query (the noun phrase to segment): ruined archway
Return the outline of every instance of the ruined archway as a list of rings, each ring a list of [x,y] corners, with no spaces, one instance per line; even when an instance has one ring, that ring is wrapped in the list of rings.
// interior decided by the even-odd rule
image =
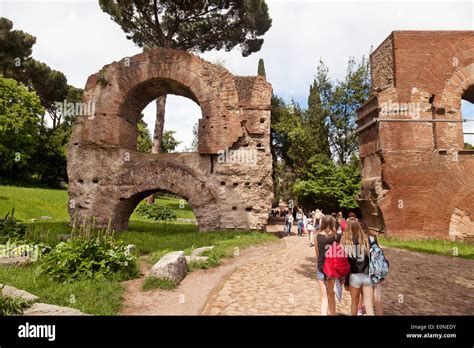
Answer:
[[[266,224],[268,211],[272,201],[272,191],[270,141],[270,114],[271,86],[261,77],[240,77],[232,75],[222,67],[214,65],[186,52],[170,49],[155,49],[105,66],[100,72],[89,77],[84,94],[84,102],[94,105],[93,114],[79,116],[74,125],[68,153],[68,167],[70,203],[69,208],[70,215],[95,217],[98,224],[105,225],[110,220],[116,230],[127,229],[129,217],[140,200],[153,192],[164,190],[186,198],[194,212],[201,230],[230,229],[263,229]],[[144,107],[162,94],[174,94],[193,99],[202,109],[202,118],[198,121],[198,153],[144,154],[136,151],[136,124]]]
[[[363,166],[362,190],[359,200],[364,217],[373,229],[399,235],[467,239],[474,237],[473,222],[474,207],[472,181],[474,170],[474,151],[464,149],[464,142],[461,109],[461,98],[473,98],[474,72],[474,31],[407,31],[393,33],[371,54],[372,92],[371,98],[358,111],[360,155]]]

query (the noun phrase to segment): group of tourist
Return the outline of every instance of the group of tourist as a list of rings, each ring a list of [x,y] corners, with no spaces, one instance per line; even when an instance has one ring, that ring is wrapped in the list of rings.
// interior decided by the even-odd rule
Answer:
[[[343,288],[350,292],[351,302],[351,315],[383,315],[381,299],[381,284],[388,273],[388,262],[378,244],[375,235],[372,235],[363,221],[359,221],[355,213],[351,212],[346,220],[341,211],[337,214],[325,215],[318,209],[307,216],[301,208],[296,208],[296,214],[288,212],[285,218],[285,229],[287,236],[291,236],[291,229],[295,219],[297,226],[297,235],[301,236],[306,232],[309,237],[309,245],[315,248],[317,263],[316,277],[319,284],[321,295],[321,315],[336,315],[336,295],[340,300]]]

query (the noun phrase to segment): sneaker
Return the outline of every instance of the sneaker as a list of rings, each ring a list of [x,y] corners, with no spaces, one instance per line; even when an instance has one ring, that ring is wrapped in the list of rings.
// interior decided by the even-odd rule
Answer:
[[[358,309],[357,316],[363,316],[364,314],[362,309]]]

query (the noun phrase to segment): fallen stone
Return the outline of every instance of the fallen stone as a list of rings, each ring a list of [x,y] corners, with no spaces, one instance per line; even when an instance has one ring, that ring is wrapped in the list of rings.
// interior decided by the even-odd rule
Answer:
[[[63,307],[49,304],[41,303],[34,303],[33,306],[27,309],[23,313],[23,315],[32,316],[44,316],[42,315],[49,316],[47,315],[56,316],[81,316],[88,315],[76,309],[68,307]]]
[[[31,259],[28,257],[0,257],[0,265],[4,266],[8,266],[23,267],[28,265],[31,263]]]
[[[22,299],[29,302],[34,302],[38,301],[39,297],[23,290],[18,289],[12,286],[7,285],[3,286],[4,285],[0,284],[0,290],[3,296],[15,298],[20,299]]]
[[[191,256],[199,256],[205,252],[206,251],[211,250],[215,247],[213,246],[204,246],[206,247],[201,247],[193,250],[191,254]]]
[[[148,275],[149,277],[167,279],[172,280],[175,284],[179,284],[183,280],[186,275],[188,268],[186,258],[183,251],[175,251],[177,252],[172,252],[165,255],[152,267]]]
[[[205,262],[210,258],[206,256],[194,256],[190,255],[192,256],[186,256],[186,260],[188,264],[191,262]]]

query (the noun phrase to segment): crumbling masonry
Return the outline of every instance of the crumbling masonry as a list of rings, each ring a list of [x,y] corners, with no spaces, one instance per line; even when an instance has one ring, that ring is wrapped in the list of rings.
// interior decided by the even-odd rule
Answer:
[[[242,77],[233,75],[223,68],[205,61],[192,54],[172,49],[154,49],[103,67],[101,71],[89,77],[84,91],[84,102],[94,106],[94,113],[80,116],[74,125],[70,144],[68,149],[69,209],[70,216],[77,214],[79,222],[85,217],[95,217],[98,225],[106,225],[110,219],[116,231],[127,229],[130,215],[141,200],[159,190],[165,190],[187,199],[196,216],[200,230],[231,229],[264,229],[273,198],[272,163],[270,148],[270,124],[271,86],[261,77]],[[143,109],[152,101],[163,94],[174,94],[190,98],[201,106],[202,114],[198,127],[198,153],[148,154],[137,152],[137,124]]]
[[[393,33],[371,54],[372,96],[358,111],[360,154],[363,166],[362,190],[359,201],[363,216],[371,228],[397,235],[460,239],[474,239],[474,151],[463,149],[463,128],[461,110],[461,98],[474,103],[474,31],[402,31]]]

